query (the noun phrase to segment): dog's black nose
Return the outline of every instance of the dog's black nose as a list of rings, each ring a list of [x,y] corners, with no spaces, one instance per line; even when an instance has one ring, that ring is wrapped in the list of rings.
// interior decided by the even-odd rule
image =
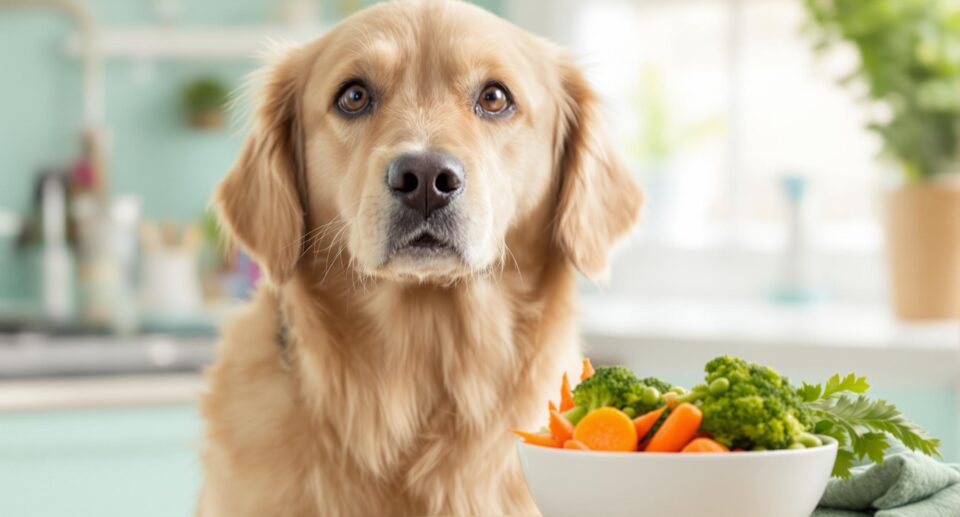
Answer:
[[[406,205],[421,214],[425,220],[433,212],[446,206],[463,192],[466,178],[464,168],[461,162],[448,153],[437,151],[400,154],[389,164],[386,181],[392,193]]]

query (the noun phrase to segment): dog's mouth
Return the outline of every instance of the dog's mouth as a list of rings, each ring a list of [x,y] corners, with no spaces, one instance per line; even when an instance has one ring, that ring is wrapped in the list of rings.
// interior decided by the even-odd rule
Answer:
[[[392,220],[388,236],[387,247],[380,266],[383,273],[389,275],[412,276],[422,280],[433,277],[448,276],[462,270],[465,264],[464,243],[457,214],[446,209],[434,214],[426,221],[408,211],[398,211]]]
[[[455,251],[454,246],[449,242],[429,232],[425,231],[410,239],[402,245],[398,246],[397,251],[402,252],[406,251],[436,253],[442,252]]]

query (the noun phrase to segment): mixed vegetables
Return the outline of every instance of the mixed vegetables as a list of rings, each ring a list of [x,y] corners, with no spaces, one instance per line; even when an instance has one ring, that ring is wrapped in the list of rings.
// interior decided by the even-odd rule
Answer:
[[[630,370],[622,366],[593,367],[588,359],[584,360],[579,384],[572,390],[567,375],[563,375],[559,406],[549,403],[550,425],[538,432],[512,430],[529,444],[577,450],[685,453],[718,453],[808,448],[822,446],[826,439],[836,440],[840,446],[833,471],[835,477],[848,477],[855,459],[882,462],[891,436],[913,451],[939,456],[939,441],[902,415],[894,405],[882,400],[871,400],[864,395],[870,386],[864,378],[851,373],[845,377],[835,375],[822,385],[804,383],[798,388],[770,367],[727,356],[720,356],[707,363],[705,381],[688,390],[653,377],[640,379]]]

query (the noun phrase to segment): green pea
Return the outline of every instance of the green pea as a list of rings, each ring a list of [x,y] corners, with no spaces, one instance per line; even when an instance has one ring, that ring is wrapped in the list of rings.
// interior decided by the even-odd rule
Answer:
[[[787,448],[790,449],[805,449],[808,447],[807,446],[800,442],[794,442]]]
[[[684,395],[688,393],[688,392],[689,391],[682,387],[679,386],[675,386],[670,389],[670,392],[674,393],[678,395]]]
[[[730,381],[727,379],[722,377],[714,380],[709,386],[709,392],[713,395],[720,395],[726,392],[730,387]]]
[[[649,387],[649,386],[643,389],[641,400],[645,405],[652,406],[658,404],[661,400],[661,395],[659,391],[654,387]]]
[[[819,447],[823,445],[821,439],[814,435],[809,433],[802,433],[797,437],[797,441],[802,444],[808,448]]]
[[[632,407],[626,407],[622,409],[622,412],[632,419],[636,416],[636,412],[634,408]]]

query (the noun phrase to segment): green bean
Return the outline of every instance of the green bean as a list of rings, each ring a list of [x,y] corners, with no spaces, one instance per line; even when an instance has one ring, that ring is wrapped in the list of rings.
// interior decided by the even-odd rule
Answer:
[[[714,380],[709,386],[709,392],[713,395],[720,395],[726,392],[730,387],[730,383],[728,379],[722,377]]]

